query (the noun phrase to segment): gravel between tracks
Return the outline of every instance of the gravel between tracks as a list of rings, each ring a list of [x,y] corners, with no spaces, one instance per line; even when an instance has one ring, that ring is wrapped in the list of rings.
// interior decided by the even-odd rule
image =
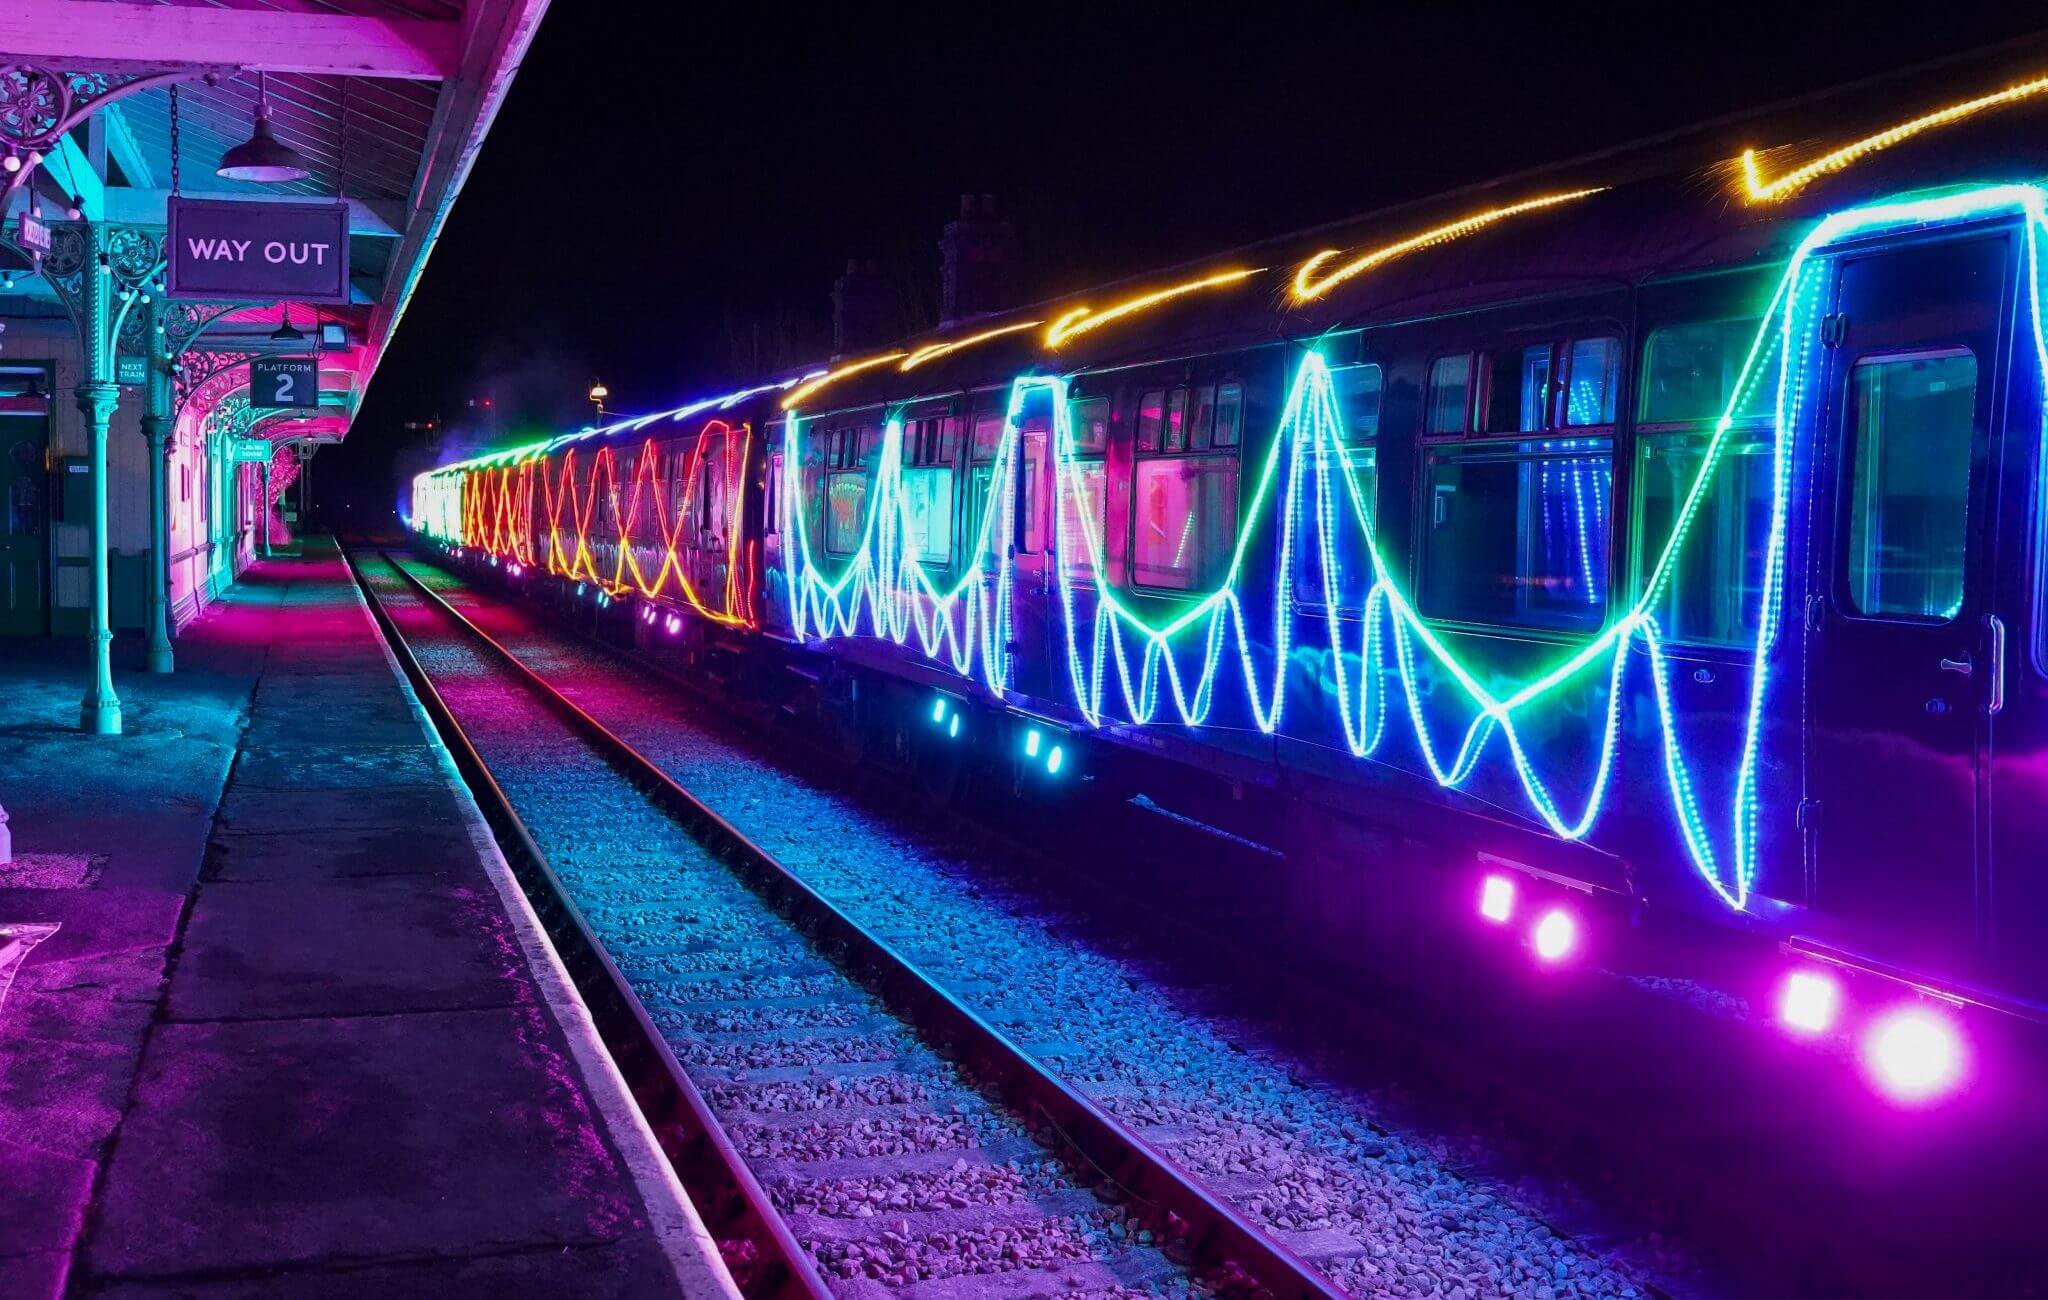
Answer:
[[[1005,1292],[1022,1296],[1107,1294],[1195,1296],[1217,1293],[1175,1264],[1115,1199],[1070,1175],[1025,1124],[1002,1112],[856,985],[802,945],[767,907],[589,749],[564,741],[564,724],[379,564],[365,564],[366,575],[571,895],[615,958],[744,1158],[751,1163],[828,1283],[863,1281],[895,1290],[1001,1273]]]
[[[986,863],[961,858],[838,794],[789,774],[637,669],[516,607],[485,596],[423,565],[410,566],[493,636],[807,881],[1191,1172],[1354,1294],[1393,1297],[1631,1298],[1644,1293],[1644,1278],[1692,1271],[1654,1240],[1603,1249],[1569,1240],[1545,1225],[1534,1194],[1462,1174],[1466,1141],[1393,1132],[1382,1100],[1319,1077],[1314,1064],[1262,1047],[1257,1024],[1232,1011],[1216,1011],[1199,990],[1175,989],[1142,964],[1089,945],[1072,920],[992,878]]]

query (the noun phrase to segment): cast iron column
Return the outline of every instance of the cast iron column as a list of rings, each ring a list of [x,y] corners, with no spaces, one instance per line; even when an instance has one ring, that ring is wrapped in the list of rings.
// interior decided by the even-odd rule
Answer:
[[[170,532],[167,497],[167,460],[170,450],[172,387],[169,366],[161,347],[158,329],[163,315],[161,298],[152,297],[145,340],[148,358],[147,407],[141,422],[150,457],[150,511],[151,561],[147,584],[147,671],[166,674],[173,670],[174,662],[169,632],[169,600]]]
[[[74,397],[88,425],[90,482],[92,487],[90,644],[94,671],[82,703],[81,728],[102,735],[119,735],[123,730],[121,706],[112,681],[111,660],[112,629],[110,623],[107,464],[107,440],[110,421],[118,401],[118,386],[112,382],[88,380],[78,386]],[[97,314],[104,315],[104,285],[94,296],[101,304]]]
[[[93,668],[81,710],[81,729],[104,736],[122,733],[122,709],[113,685],[111,669],[107,468],[107,437],[110,423],[120,392],[114,380],[114,340],[111,333],[110,270],[106,260],[105,228],[93,221],[86,226],[86,262],[82,274],[80,310],[86,375],[75,391],[76,403],[86,422],[92,503],[91,530],[91,599],[89,639]]]
[[[267,458],[261,466],[262,558],[267,559],[271,558],[271,462]]]

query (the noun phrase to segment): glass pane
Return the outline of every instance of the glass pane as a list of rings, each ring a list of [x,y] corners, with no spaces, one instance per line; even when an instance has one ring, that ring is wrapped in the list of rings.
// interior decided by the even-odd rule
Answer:
[[[957,416],[948,415],[938,420],[935,443],[930,456],[934,463],[950,465],[954,459],[958,443],[961,421]]]
[[[1752,318],[1663,328],[1653,332],[1646,346],[1641,417],[1645,423],[1718,420],[1726,411],[1742,368],[1757,337],[1760,322]],[[1766,416],[1773,412],[1775,385],[1768,373],[1752,386],[1737,417]]]
[[[1652,612],[1665,639],[1692,644],[1745,645],[1753,643],[1761,608],[1761,585],[1769,531],[1772,491],[1772,456],[1769,442],[1748,439],[1727,443],[1671,561],[1664,595]],[[1711,435],[1703,433],[1646,434],[1638,445],[1636,477],[1641,539],[1635,588],[1642,590],[1671,542],[1671,530],[1704,461]]]
[[[1133,577],[1136,585],[1175,590],[1208,590],[1219,584],[1228,566],[1236,528],[1236,465],[1232,458],[1205,457],[1145,460],[1135,465],[1136,511],[1133,552]]]
[[[1467,431],[1467,415],[1472,361],[1468,354],[1439,357],[1433,364],[1430,375],[1425,432],[1430,433],[1462,433]]]
[[[1976,406],[1976,362],[1973,355],[1962,353],[1858,363],[1851,380],[1849,534],[1846,552],[1849,603],[1857,613],[1939,621],[1953,617],[1961,607],[1971,449]]]
[[[834,555],[851,555],[858,547],[864,522],[867,483],[865,475],[859,472],[842,472],[829,475],[827,484],[826,550]]]
[[[1612,446],[1605,438],[1517,443],[1511,450],[1462,451],[1433,457],[1428,467],[1428,524],[1424,548],[1422,609],[1429,616],[1500,625],[1585,630],[1597,629],[1604,616]]]
[[[1330,539],[1330,586],[1325,589],[1322,551],[1311,510],[1296,522],[1296,603],[1307,607],[1332,608],[1357,612],[1362,608],[1372,569],[1348,491],[1337,477],[1339,467],[1332,462],[1330,486],[1339,502],[1335,512],[1336,528]],[[1343,450],[1342,458],[1370,519],[1376,503],[1376,449],[1368,446]]]
[[[1163,388],[1145,392],[1141,398],[1136,423],[1136,434],[1137,446],[1143,450],[1158,450],[1160,446],[1161,430],[1163,425],[1165,394]]]
[[[1193,390],[1193,397],[1188,420],[1188,438],[1190,448],[1196,450],[1208,450],[1211,444],[1211,432],[1213,427],[1215,390],[1214,385],[1203,385]]]
[[[1062,559],[1067,572],[1083,578],[1092,575],[1092,561],[1102,545],[1105,516],[1107,478],[1105,465],[1100,461],[1068,462],[1069,475],[1061,496]]]
[[[990,460],[995,456],[1002,436],[1005,416],[1001,410],[984,410],[976,413],[973,418],[972,433],[972,455],[977,460]]]
[[[1220,386],[1218,390],[1216,419],[1212,443],[1219,448],[1236,446],[1239,442],[1243,416],[1243,390],[1241,384],[1229,383]]]
[[[1377,436],[1383,385],[1383,374],[1380,365],[1369,363],[1338,368],[1332,372],[1333,389],[1344,423],[1343,436],[1352,439],[1365,439]]]
[[[1619,371],[1620,342],[1616,337],[1575,340],[1571,346],[1568,386],[1563,422],[1569,426],[1593,426],[1614,424]]]
[[[1046,522],[1043,509],[1042,486],[1046,476],[1047,435],[1043,430],[1027,430],[1020,434],[1021,459],[1019,467],[1023,502],[1023,534],[1019,550],[1029,553],[1041,552],[1047,547]]]
[[[1184,451],[1187,446],[1186,437],[1185,418],[1188,394],[1185,388],[1174,388],[1168,395],[1165,414],[1164,451]]]
[[[1479,427],[1484,432],[1533,432],[1545,428],[1551,373],[1551,351],[1548,344],[1500,350],[1485,355],[1486,400]]]
[[[1091,397],[1073,403],[1071,413],[1074,450],[1086,454],[1100,454],[1107,445],[1110,410],[1108,397]]]
[[[950,564],[952,551],[953,473],[950,467],[927,467],[906,470],[903,475],[905,503],[905,544],[914,558],[922,563],[942,565]]]

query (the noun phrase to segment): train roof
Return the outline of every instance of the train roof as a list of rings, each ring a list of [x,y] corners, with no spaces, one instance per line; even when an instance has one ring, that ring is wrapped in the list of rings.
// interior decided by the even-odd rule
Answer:
[[[1238,349],[1461,311],[1507,300],[1612,289],[1670,276],[1782,261],[1824,215],[1907,192],[2048,176],[2048,33],[1977,52],[1223,252],[1210,257],[945,327],[868,353],[833,358],[726,395],[567,437],[629,435],[694,417],[769,418],[792,406],[808,417],[1001,384],[1023,373],[1069,373],[1197,353]]]

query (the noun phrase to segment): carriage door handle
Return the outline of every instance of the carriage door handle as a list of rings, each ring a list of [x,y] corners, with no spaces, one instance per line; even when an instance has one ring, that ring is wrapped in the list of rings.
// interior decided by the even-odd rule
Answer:
[[[2003,621],[1999,616],[1992,614],[1985,617],[1988,640],[1987,652],[1990,659],[1990,676],[1986,708],[1988,714],[1995,715],[2002,711],[2005,700],[2005,672],[2006,630]]]
[[[1966,677],[1972,675],[1974,665],[1967,654],[1958,659],[1942,658],[1939,662],[1939,666],[1942,671],[1956,673]]]

